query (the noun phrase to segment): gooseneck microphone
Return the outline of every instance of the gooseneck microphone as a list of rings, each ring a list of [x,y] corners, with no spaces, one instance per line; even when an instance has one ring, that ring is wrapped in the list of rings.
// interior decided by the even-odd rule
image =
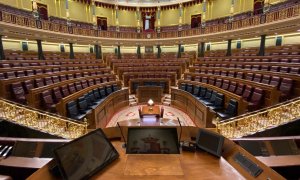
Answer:
[[[126,148],[127,147],[127,143],[124,135],[120,125],[119,126],[119,122],[117,122],[118,127],[120,130],[122,137],[124,140],[123,148]]]
[[[182,126],[178,116],[177,118],[178,122],[179,122],[180,128],[179,141],[179,145],[181,141],[182,130]]]

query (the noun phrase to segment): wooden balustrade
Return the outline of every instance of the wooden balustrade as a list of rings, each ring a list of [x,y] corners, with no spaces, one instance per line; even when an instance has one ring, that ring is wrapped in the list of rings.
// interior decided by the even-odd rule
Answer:
[[[127,72],[123,74],[123,78],[124,86],[127,87],[129,86],[129,80],[131,79],[146,78],[169,78],[170,80],[170,85],[172,86],[176,86],[176,82],[178,77],[177,76],[176,72],[143,72]]]
[[[147,83],[164,83],[163,93],[169,94],[170,92],[170,79],[168,78],[140,78],[136,79],[133,79],[129,80],[129,85],[130,93],[135,95],[137,86],[147,86]]]

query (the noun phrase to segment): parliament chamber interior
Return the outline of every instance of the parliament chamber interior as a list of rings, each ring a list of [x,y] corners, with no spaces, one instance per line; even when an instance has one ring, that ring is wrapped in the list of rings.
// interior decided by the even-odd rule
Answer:
[[[0,180],[21,179],[75,179],[152,179],[163,180],[171,178],[188,180],[201,179],[263,179],[267,180],[300,179],[300,0],[0,0]]]

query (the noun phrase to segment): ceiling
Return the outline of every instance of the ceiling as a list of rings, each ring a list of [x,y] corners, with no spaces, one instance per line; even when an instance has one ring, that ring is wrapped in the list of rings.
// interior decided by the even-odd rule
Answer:
[[[110,4],[116,4],[124,6],[134,6],[145,7],[162,6],[176,4],[192,1],[194,0],[97,0],[95,1],[102,2]]]

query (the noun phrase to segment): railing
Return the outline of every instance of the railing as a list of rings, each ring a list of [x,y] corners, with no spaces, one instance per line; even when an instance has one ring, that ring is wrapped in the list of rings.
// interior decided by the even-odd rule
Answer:
[[[286,102],[264,109],[258,111],[233,118],[223,122],[216,119],[214,122],[217,128],[218,132],[228,138],[237,138],[253,134],[257,132],[263,131],[267,129],[281,125],[300,119],[300,98],[296,98]]]
[[[87,122],[80,123],[82,122],[75,122],[63,117],[45,112],[40,111],[18,104],[2,99],[0,99],[0,118],[10,122],[38,130],[67,139],[73,139],[81,136],[87,133]]]
[[[209,25],[204,28],[190,29],[179,31],[175,31],[156,33],[158,32],[148,33],[122,32],[110,31],[101,31],[93,29],[81,28],[69,26],[62,24],[54,23],[50,21],[40,20],[36,20],[32,17],[27,17],[10,13],[4,11],[0,11],[0,21],[8,23],[17,24],[17,25],[46,30],[56,32],[86,36],[101,37],[109,38],[126,39],[146,39],[167,38],[171,38],[191,36],[221,32],[235,29],[246,28],[252,26],[256,26],[260,24],[268,23],[298,16],[300,15],[300,5],[298,4],[293,6],[275,11],[269,12],[265,14],[252,16],[244,19],[236,20],[230,23],[226,23],[215,25]]]

